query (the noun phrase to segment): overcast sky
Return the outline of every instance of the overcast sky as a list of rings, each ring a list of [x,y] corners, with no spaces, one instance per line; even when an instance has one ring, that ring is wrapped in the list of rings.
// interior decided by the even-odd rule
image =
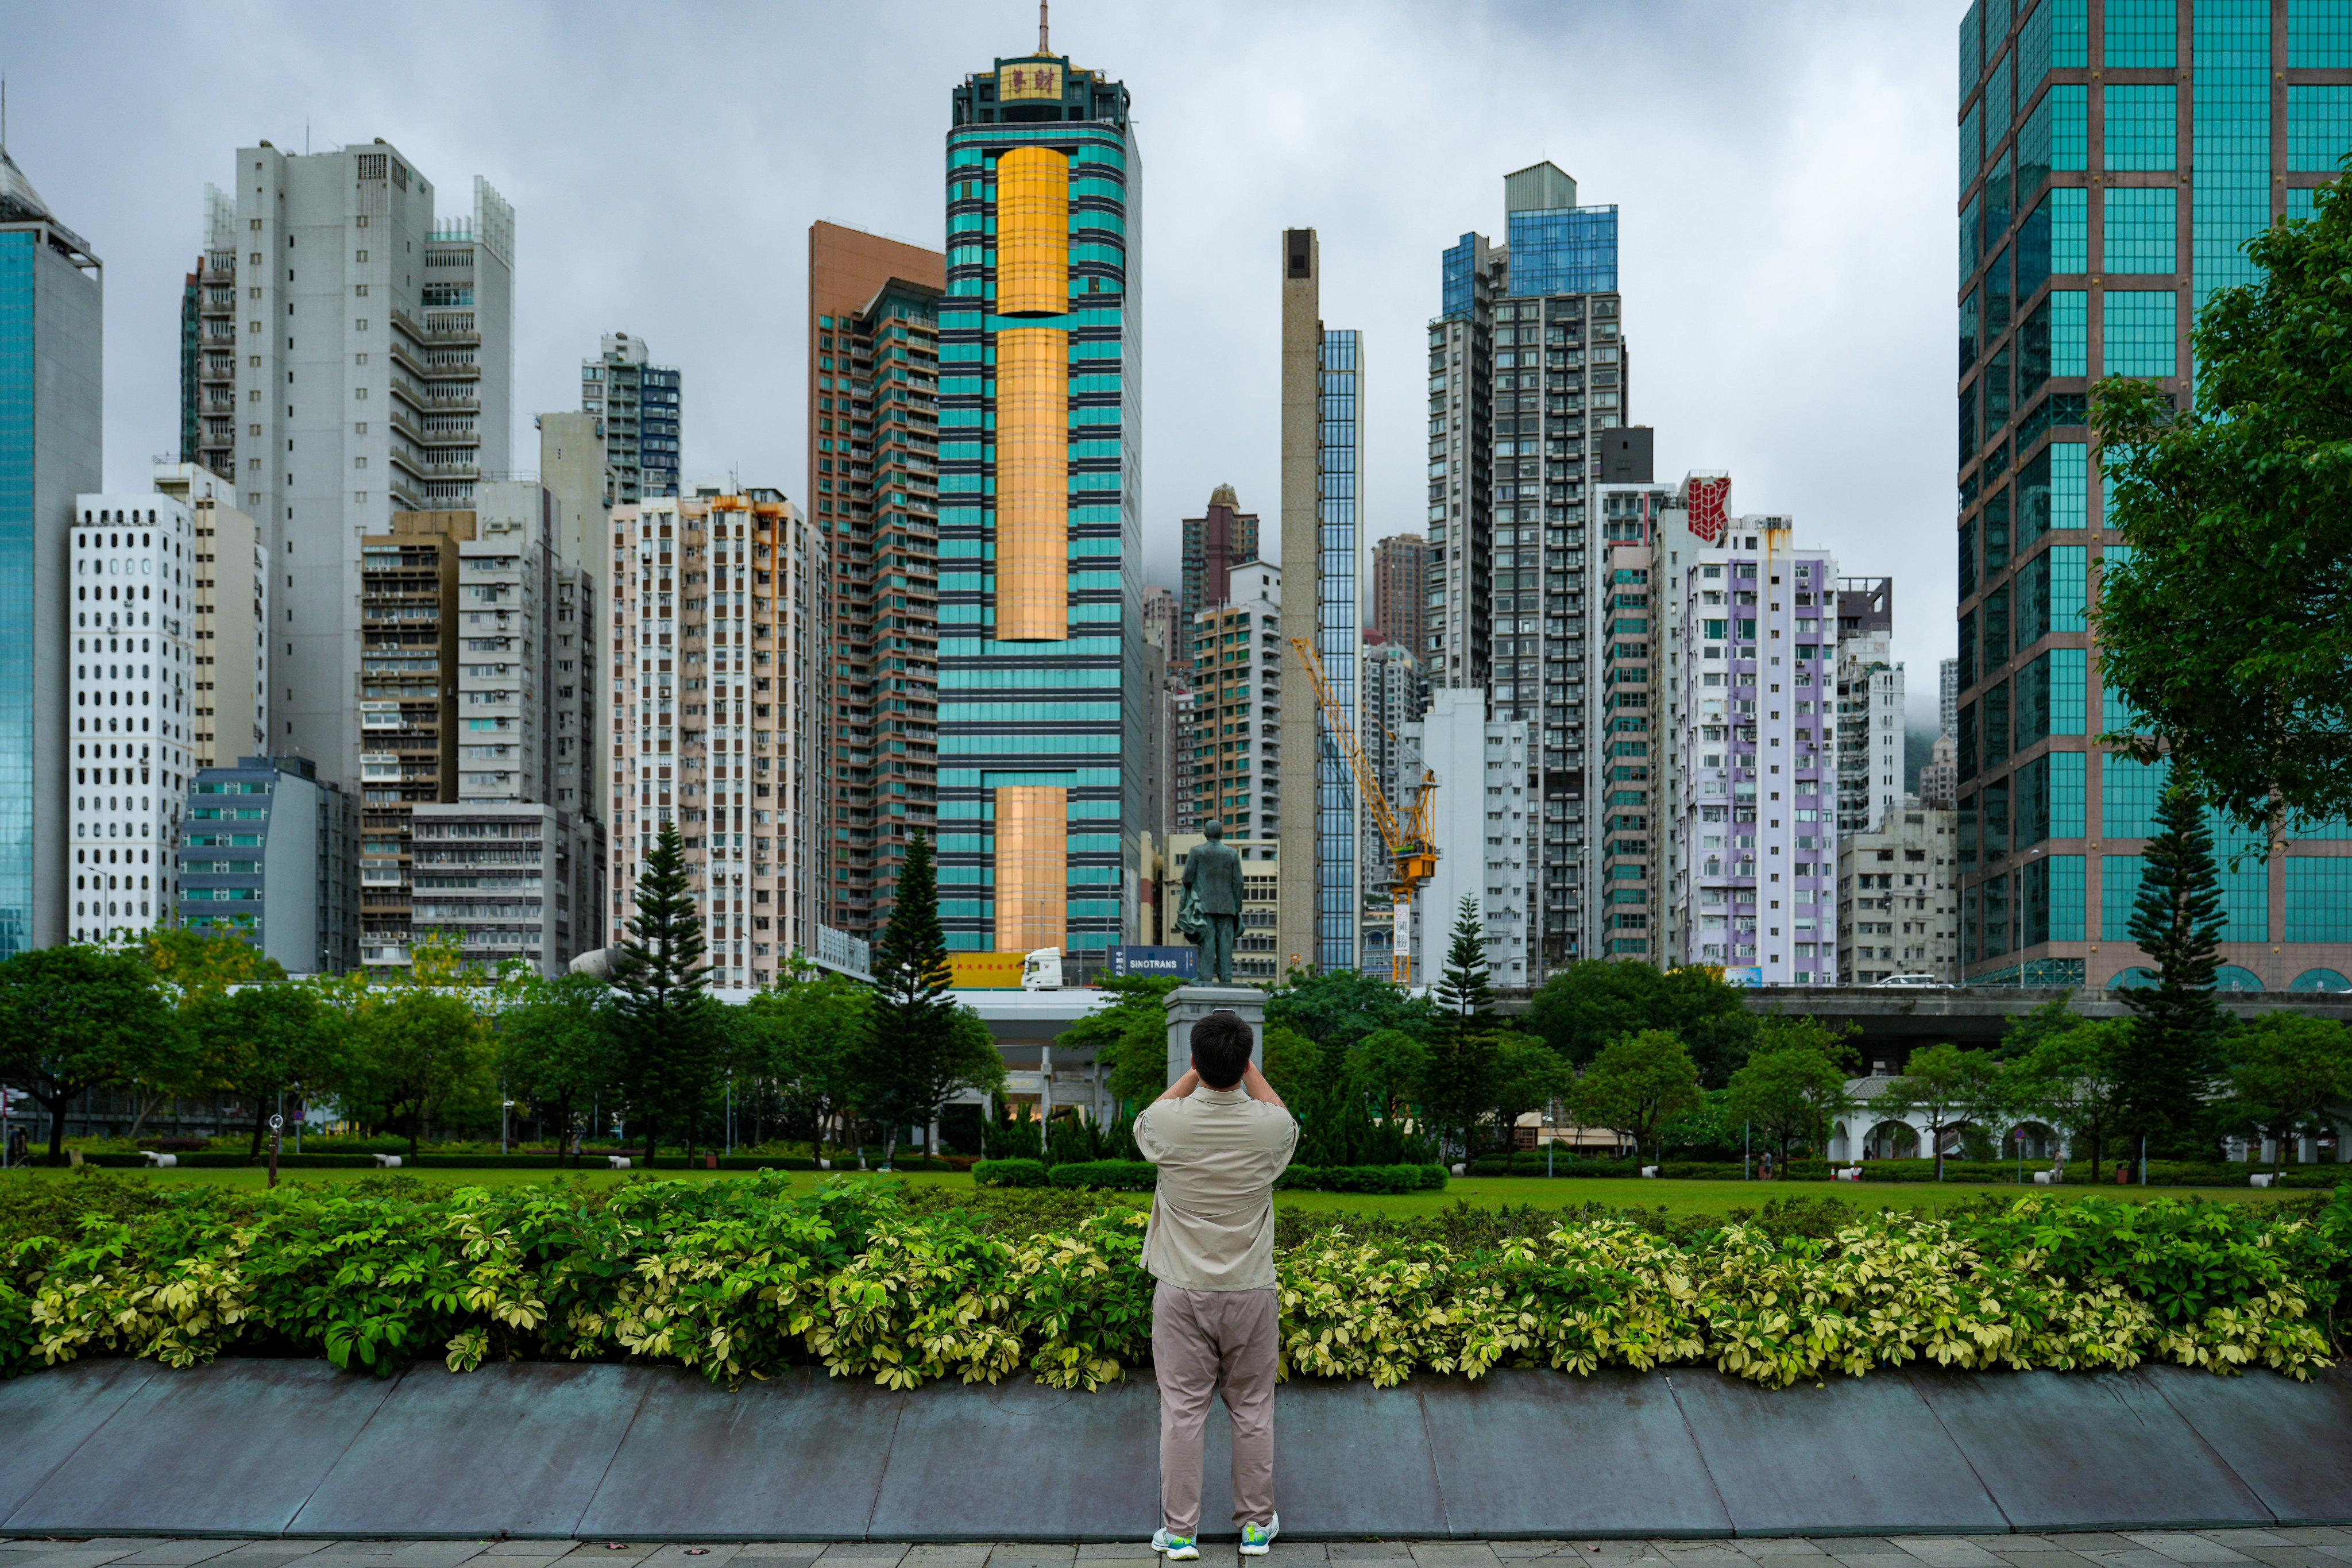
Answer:
[[[1655,426],[1661,480],[1694,468],[1729,470],[1736,510],[1787,512],[1851,574],[1891,574],[1914,718],[1933,715],[1936,664],[1953,647],[1954,63],[1959,2],[1568,0],[1526,5],[1058,0],[1055,49],[1129,84],[1143,159],[1137,279],[1143,321],[1143,490],[1148,575],[1173,585],[1179,521],[1229,480],[1248,510],[1277,510],[1278,244],[1286,226],[1320,230],[1327,323],[1362,330],[1366,346],[1366,542],[1422,526],[1424,325],[1438,309],[1439,252],[1472,228],[1503,240],[1502,174],[1548,157],[1577,179],[1581,202],[1619,205],[1633,420]],[[6,3],[0,35],[11,153],[37,189],[107,263],[107,461],[110,487],[144,486],[147,458],[176,447],[179,289],[200,242],[203,184],[228,182],[234,148],[265,137],[285,149],[387,139],[404,150],[457,212],[479,173],[517,207],[517,464],[531,463],[527,413],[577,405],[577,363],[612,329],[644,335],[657,360],[683,367],[686,475],[728,472],[804,498],[805,230],[818,217],[939,247],[948,90],[966,74],[1034,46],[1035,7],[1020,0],[661,5],[478,0],[458,10],[217,0],[208,5]]]

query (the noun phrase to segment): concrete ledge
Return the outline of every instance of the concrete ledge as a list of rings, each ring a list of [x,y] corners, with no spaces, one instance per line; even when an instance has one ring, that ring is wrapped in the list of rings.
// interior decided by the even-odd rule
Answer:
[[[184,1372],[116,1360],[72,1363],[0,1386],[0,1533],[345,1538],[373,1536],[845,1541],[1137,1540],[1156,1524],[1157,1394],[1147,1379],[1077,1394],[1016,1381],[897,1393],[809,1369],[730,1392],[673,1368],[518,1363],[457,1376],[428,1364],[388,1381],[340,1373],[320,1362],[244,1360]],[[1517,1370],[1375,1390],[1365,1383],[1293,1382],[1277,1399],[1278,1487],[1286,1535],[1302,1539],[1695,1537],[2260,1527],[2352,1522],[2352,1384],[2340,1368],[2310,1384],[2147,1366],[2127,1373],[1969,1374],[1911,1368],[1774,1392],[1701,1369],[1578,1377]],[[1212,1418],[1204,1525],[1228,1516],[1223,1423]]]

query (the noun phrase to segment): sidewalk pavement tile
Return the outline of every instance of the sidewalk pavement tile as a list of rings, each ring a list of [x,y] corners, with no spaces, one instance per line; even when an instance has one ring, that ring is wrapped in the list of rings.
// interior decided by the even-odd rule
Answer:
[[[2239,1563],[2250,1561],[2242,1553],[2190,1531],[2161,1531],[2141,1532],[2126,1531],[2126,1538],[2141,1545],[2162,1553],[2179,1563]]]
[[[1004,1543],[994,1546],[987,1559],[988,1568],[1071,1568],[1075,1559],[1075,1546],[1035,1543]]]
[[[803,1563],[814,1563],[824,1549],[822,1544],[802,1542],[771,1542],[748,1543],[740,1554],[745,1558],[772,1563],[784,1558]],[[984,1542],[977,1548],[984,1552]]]
[[[1832,1561],[1822,1553],[1799,1551],[1781,1551],[1770,1552],[1754,1552],[1750,1560],[1757,1568],[1822,1568]],[[1992,1562],[1990,1568],[2001,1568],[1998,1562]]]
[[[905,1542],[849,1542],[834,1543],[825,1547],[818,1561],[829,1564],[839,1564],[844,1563],[896,1564],[905,1556],[910,1547]]]
[[[2336,1568],[2345,1561],[2345,1549],[2337,1548],[2333,1552],[2313,1547],[2283,1544],[2275,1547],[2250,1546],[2244,1549],[2247,1555],[2271,1568]]]
[[[425,1541],[409,1542],[377,1560],[401,1568],[453,1568],[481,1554],[485,1542],[478,1540],[455,1542]]]
[[[745,1542],[690,1542],[660,1544],[644,1562],[661,1564],[663,1568],[716,1568],[741,1553]],[[700,1555],[688,1556],[688,1551],[699,1548]]]
[[[1082,1563],[1099,1560],[1156,1562],[1158,1556],[1150,1547],[1148,1535],[1130,1540],[1081,1543],[1077,1549],[1077,1561]]]
[[[186,1539],[148,1543],[145,1547],[119,1561],[143,1568],[186,1568],[195,1563],[211,1561],[247,1544],[242,1541]],[[20,1553],[10,1552],[4,1554],[13,1561],[20,1558]]]
[[[1552,1556],[1573,1550],[1570,1543],[1559,1541],[1543,1540],[1493,1542],[1492,1548],[1499,1558],[1506,1562]]]
[[[1877,1550],[1832,1552],[1831,1560],[1845,1568],[1918,1568],[1920,1560],[1903,1551],[1886,1549],[1886,1543],[1873,1541]]]
[[[919,1543],[911,1546],[900,1568],[979,1568],[987,1562],[991,1549],[987,1542],[940,1542],[936,1543]]]
[[[1482,1542],[1417,1542],[1411,1543],[1412,1556],[1420,1568],[1499,1568],[1499,1562],[1491,1547]]]
[[[1996,1553],[2014,1568],[2093,1568],[2090,1558],[2064,1550],[2046,1547],[2041,1550],[2024,1551],[2000,1551]]]
[[[1332,1561],[1353,1560],[1391,1560],[1409,1559],[1412,1557],[1412,1543],[1402,1541],[1335,1542],[1327,1542],[1328,1554]]]
[[[1273,1568],[1287,1568],[1291,1565],[1303,1568],[1328,1561],[1328,1554],[1324,1543],[1318,1542],[1288,1542],[1278,1539],[1271,1545],[1269,1552],[1263,1561]]]
[[[2276,1527],[2272,1532],[2289,1543],[2310,1546],[2352,1546],[2352,1531],[2332,1526]]]
[[[2231,1548],[2274,1547],[2288,1544],[2282,1537],[2271,1530],[2253,1528],[2235,1528],[2205,1531],[2197,1532],[2207,1540]]]
[[[1932,1568],[2000,1568],[2000,1560],[1983,1546],[1964,1537],[1903,1537],[1898,1543],[1906,1553]]]
[[[1798,1537],[1759,1537],[1739,1539],[1726,1543],[1759,1562],[1769,1557],[1811,1557],[1817,1560],[1826,1555],[1822,1549],[1812,1542]]]
[[[535,1539],[516,1539],[490,1542],[483,1547],[483,1556],[528,1556],[547,1558],[551,1560],[563,1556],[576,1549],[579,1543],[564,1540]]]
[[[11,1568],[98,1568],[132,1554],[128,1547],[100,1551],[89,1551],[77,1544],[70,1546],[61,1546],[57,1550],[34,1554],[22,1554],[21,1560]]]

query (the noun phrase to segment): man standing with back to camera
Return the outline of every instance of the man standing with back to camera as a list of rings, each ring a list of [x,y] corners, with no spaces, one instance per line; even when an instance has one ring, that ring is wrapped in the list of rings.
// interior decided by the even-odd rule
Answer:
[[[1223,1008],[1196,1021],[1191,1031],[1192,1068],[1134,1121],[1137,1147],[1159,1172],[1141,1262],[1155,1278],[1152,1348],[1160,1398],[1163,1524],[1151,1544],[1171,1561],[1196,1561],[1206,1421],[1211,1400],[1221,1390],[1232,1424],[1232,1493],[1242,1555],[1265,1555],[1279,1528],[1273,1500],[1273,1414],[1280,1336],[1271,1189],[1295,1152],[1298,1125],[1253,1060],[1252,1027],[1238,1014]]]

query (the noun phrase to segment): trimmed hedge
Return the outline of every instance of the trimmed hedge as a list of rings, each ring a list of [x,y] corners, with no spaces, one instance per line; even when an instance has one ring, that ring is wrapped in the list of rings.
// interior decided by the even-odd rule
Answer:
[[[1738,1180],[1759,1177],[1761,1163],[1711,1161],[1557,1160],[1549,1174],[1555,1178],[1638,1178],[1643,1163],[1658,1163],[1661,1178],[1682,1180]],[[2149,1161],[2149,1186],[2247,1186],[2251,1175],[2270,1169],[2256,1163]],[[1863,1183],[1934,1183],[1938,1177],[1932,1159],[1862,1161]],[[1944,1182],[2018,1185],[2019,1165],[2014,1162],[1946,1160]],[[2280,1188],[2326,1190],[2352,1178],[2352,1166],[2289,1165],[2273,1184]],[[1478,1177],[1546,1177],[1540,1153],[1510,1163],[1489,1158],[1470,1163],[1465,1173]],[[1850,1163],[1801,1158],[1775,1165],[1774,1180],[1827,1182],[1833,1169],[1849,1168]],[[2093,1185],[2089,1161],[2078,1158],[2069,1164],[2062,1184],[2071,1187]],[[2033,1186],[2032,1173],[2053,1168],[2049,1161],[2024,1162],[2025,1184]],[[2116,1163],[2105,1162],[2097,1185],[2114,1184]]]
[[[1147,1162],[1103,1161],[1068,1163],[1049,1167],[1034,1160],[1013,1159],[981,1163],[974,1170],[976,1184],[994,1187],[1053,1187],[1143,1193],[1156,1188],[1156,1168]],[[1447,1174],[1441,1165],[1403,1165],[1322,1168],[1293,1164],[1275,1183],[1276,1190],[1382,1194],[1443,1191]]]

